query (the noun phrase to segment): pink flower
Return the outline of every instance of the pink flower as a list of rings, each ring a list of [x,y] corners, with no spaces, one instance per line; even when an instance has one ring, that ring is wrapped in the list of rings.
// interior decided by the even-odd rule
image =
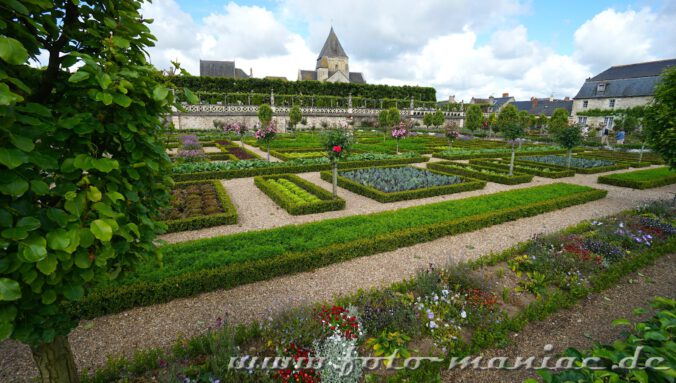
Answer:
[[[342,147],[338,145],[337,145],[333,147],[333,152],[337,153],[341,153],[342,151]]]

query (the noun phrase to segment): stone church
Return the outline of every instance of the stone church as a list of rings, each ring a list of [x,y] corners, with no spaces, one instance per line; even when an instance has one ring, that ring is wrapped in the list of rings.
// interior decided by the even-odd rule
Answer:
[[[354,83],[366,84],[362,72],[349,72],[349,59],[338,39],[332,27],[317,60],[316,70],[299,70],[298,75],[298,80],[311,80],[331,82]]]

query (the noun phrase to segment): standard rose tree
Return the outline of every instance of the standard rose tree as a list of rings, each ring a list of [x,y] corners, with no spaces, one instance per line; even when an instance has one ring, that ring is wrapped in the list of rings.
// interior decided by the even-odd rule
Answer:
[[[270,144],[272,140],[276,137],[277,133],[276,123],[274,120],[259,128],[255,133],[255,138],[260,142],[266,145],[267,153],[267,161],[270,162]]]
[[[449,145],[449,151],[452,147],[452,145],[455,140],[459,138],[460,134],[458,130],[456,125],[450,122],[446,125],[445,130],[445,135],[448,141]]]
[[[338,160],[345,157],[349,151],[352,143],[352,134],[345,129],[334,128],[329,130],[324,133],[323,142],[323,146],[327,152],[327,156],[331,162],[332,168],[333,197],[337,199],[337,164]]]
[[[399,141],[403,138],[407,137],[409,134],[409,132],[404,122],[400,122],[398,126],[398,127],[393,128],[391,132],[392,137],[396,140],[396,153],[399,154]]]

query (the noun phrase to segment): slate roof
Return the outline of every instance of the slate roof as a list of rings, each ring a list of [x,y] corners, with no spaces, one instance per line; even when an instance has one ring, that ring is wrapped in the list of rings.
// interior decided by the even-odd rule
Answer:
[[[350,83],[354,83],[365,84],[366,82],[361,72],[351,72],[350,71],[349,76]]]
[[[533,101],[515,101],[510,104],[514,105],[519,111],[526,111],[530,114],[537,115],[544,114],[549,117],[553,114],[554,110],[561,108],[566,110],[570,113],[572,112],[573,100],[554,100],[550,101],[547,97],[543,99],[537,99],[537,102],[533,108]]]
[[[632,64],[613,66],[589,80],[594,81],[624,79],[646,77],[660,76],[664,70],[672,66],[676,66],[676,59],[668,59],[670,60],[665,60]]]
[[[590,79],[587,79],[574,99],[605,98],[639,97],[640,96],[652,96],[656,85],[659,81],[664,70],[670,67],[676,66],[676,59],[658,61],[626,65],[614,66],[610,68]],[[605,84],[605,90],[599,91],[598,84]]]
[[[318,60],[324,57],[348,57],[345,52],[336,35],[332,27],[331,26],[330,32],[318,57]]]
[[[235,67],[235,61],[222,61],[204,60],[200,60],[200,76],[205,77],[214,77],[237,78],[250,78],[244,71],[240,69]]]
[[[510,102],[510,101],[514,101],[514,98],[510,96],[506,97],[493,98],[493,103],[491,106],[498,110],[504,105]]]

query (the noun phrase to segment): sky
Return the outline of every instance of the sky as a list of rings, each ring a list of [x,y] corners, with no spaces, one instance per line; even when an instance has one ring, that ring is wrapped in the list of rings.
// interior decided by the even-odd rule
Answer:
[[[152,63],[160,69],[168,69],[171,60],[178,60],[191,74],[199,75],[199,59],[235,60],[237,66],[255,77],[280,76],[296,81],[298,69],[314,69],[317,57],[332,25],[349,58],[350,71],[363,72],[366,82],[377,84],[433,86],[437,91],[437,98],[442,101],[453,95],[458,100],[468,101],[473,97],[499,96],[506,92],[520,101],[535,97],[574,97],[585,80],[611,66],[676,57],[676,0],[564,0],[551,1],[537,0],[248,0],[229,1],[209,0],[154,0],[143,5],[143,17],[155,19],[150,28],[159,41],[149,51]]]

